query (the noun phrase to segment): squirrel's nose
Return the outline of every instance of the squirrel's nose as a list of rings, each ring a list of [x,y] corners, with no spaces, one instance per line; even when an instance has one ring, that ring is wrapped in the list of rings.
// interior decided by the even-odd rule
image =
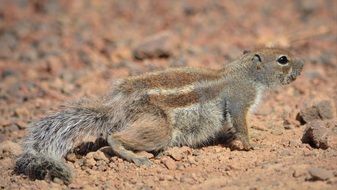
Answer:
[[[293,65],[293,69],[298,72],[301,72],[303,68],[304,64],[304,61],[302,60],[295,60]]]
[[[291,73],[289,77],[291,81],[295,80],[297,76],[299,76],[300,75],[304,65],[304,62],[301,60],[294,60],[292,69]]]

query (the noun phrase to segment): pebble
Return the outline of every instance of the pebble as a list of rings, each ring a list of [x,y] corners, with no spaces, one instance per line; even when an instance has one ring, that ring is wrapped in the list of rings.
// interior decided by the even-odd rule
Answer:
[[[62,180],[56,177],[53,179],[53,182],[58,184],[63,185],[64,183]]]
[[[294,128],[293,125],[289,124],[283,124],[284,129],[289,130]]]
[[[293,172],[292,176],[295,178],[306,177],[308,176],[307,168],[309,167],[306,165],[297,165],[293,166]]]
[[[77,160],[75,153],[69,153],[68,155],[67,153],[66,159],[67,161],[74,162]]]
[[[312,167],[313,168],[309,168],[308,171],[311,176],[311,180],[318,181],[316,180],[324,181],[329,179],[333,177],[334,176],[332,171],[327,170],[322,168]]]
[[[262,126],[256,125],[252,125],[252,128],[260,131],[268,131],[268,129]]]
[[[28,125],[27,124],[26,122],[21,121],[17,121],[15,122],[16,124],[19,128],[20,129],[26,129]]]
[[[0,159],[0,166],[5,169],[11,169],[13,165],[13,159],[6,157],[2,159]]]
[[[305,126],[307,126],[301,139],[303,143],[306,143],[315,148],[317,148],[326,149],[330,147],[329,140],[329,133],[332,133],[326,128],[325,127],[325,122],[323,121],[315,120],[317,121],[312,121]]]
[[[15,70],[9,69],[5,69],[1,72],[0,73],[0,77],[3,79],[8,78],[6,77],[15,76],[13,77],[17,76],[17,72]],[[0,52],[0,56],[1,58],[1,54]],[[1,52],[1,48],[0,50]]]
[[[314,120],[323,120],[332,119],[334,118],[336,114],[334,110],[335,110],[332,102],[328,100],[323,100],[312,106],[307,108],[301,109],[296,118],[302,125]]]
[[[0,118],[0,125],[1,127],[5,127],[11,125],[12,123],[12,121],[8,119]]]
[[[84,165],[89,167],[90,168],[94,167],[96,163],[96,161],[92,158],[88,159],[85,159],[84,161]]]
[[[97,161],[102,160],[108,162],[109,162],[109,160],[106,156],[102,151],[97,151],[93,153],[93,158]]]
[[[336,115],[333,103],[332,102],[328,100],[324,100],[324,101],[319,102],[316,106],[319,113],[321,119],[324,120],[332,119],[337,116]]]
[[[93,152],[91,152],[87,154],[84,160],[84,164],[83,162],[84,166],[86,166],[92,168],[94,165],[95,167],[96,162],[94,158],[93,157]]]
[[[282,132],[279,128],[275,128],[275,129],[271,131],[271,134],[276,135],[282,135],[283,134],[283,130]]]
[[[196,164],[196,161],[194,156],[189,156],[188,159],[187,159],[190,164]]]
[[[22,149],[20,145],[17,143],[13,143],[15,142],[9,141],[8,140],[3,142],[0,145],[0,154],[7,153],[8,153],[12,155],[17,156],[21,154],[22,153]]]
[[[196,181],[195,180],[188,176],[184,176],[186,175],[182,176],[180,179],[180,182],[192,184]]]
[[[18,107],[20,108],[16,108],[15,111],[16,116],[20,117],[20,118],[29,116],[29,112],[27,108],[23,107]]]
[[[166,152],[167,154],[168,155],[174,159],[174,160],[179,161],[183,159],[183,152],[178,148],[180,147],[175,147],[171,149],[170,149]]]
[[[175,170],[177,167],[177,165],[174,160],[168,157],[164,158],[160,161],[165,165],[165,167],[170,170]]]
[[[38,55],[36,51],[32,49],[27,49],[29,50],[26,50],[22,52],[21,53],[19,58],[19,62],[20,61],[24,63],[31,63],[37,60],[38,56]]]
[[[137,59],[142,60],[148,58],[154,58],[169,57],[173,55],[174,48],[175,49],[176,49],[178,42],[178,41],[176,37],[172,32],[168,31],[164,31],[151,36],[150,36],[146,38],[141,42],[138,45],[133,51],[133,56]]]

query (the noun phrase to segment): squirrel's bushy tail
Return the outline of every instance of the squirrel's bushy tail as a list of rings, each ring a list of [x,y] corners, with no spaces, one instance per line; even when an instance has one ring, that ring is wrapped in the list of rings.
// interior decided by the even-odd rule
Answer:
[[[15,168],[15,172],[20,173],[22,173],[28,176],[29,176],[29,178],[34,180],[37,179],[41,180],[47,177],[48,178],[52,179],[56,177],[62,180],[67,183],[69,183],[72,177],[70,169],[60,160],[58,159],[54,159],[38,153],[37,154],[33,153],[30,153],[26,152],[21,155],[16,162]]]
[[[61,159],[73,148],[81,142],[88,136],[98,136],[111,132],[124,122],[115,119],[118,118],[125,118],[124,113],[111,108],[116,108],[118,105],[110,106],[100,103],[96,103],[81,101],[75,105],[68,107],[63,110],[52,115],[44,118],[33,124],[28,135],[23,143],[24,148],[24,152],[17,160],[15,168],[16,173],[22,173],[29,176],[32,179],[43,179],[47,177],[55,178],[56,177],[65,181],[69,181],[71,177],[71,171]],[[121,100],[119,104],[123,103]]]

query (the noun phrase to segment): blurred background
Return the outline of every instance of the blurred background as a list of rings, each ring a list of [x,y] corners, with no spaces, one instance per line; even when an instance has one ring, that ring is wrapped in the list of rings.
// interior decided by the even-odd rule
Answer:
[[[59,0],[0,0],[0,142],[7,140],[19,141],[26,133],[26,128],[31,121],[44,115],[47,111],[56,109],[61,103],[84,96],[95,96],[104,94],[109,88],[112,82],[119,78],[165,68],[187,66],[212,68],[217,69],[241,55],[243,51],[258,47],[275,46],[289,49],[297,56],[305,60],[306,65],[303,75],[290,87],[286,88],[286,93],[277,90],[266,104],[284,110],[279,102],[291,104],[285,112],[292,112],[302,105],[310,104],[311,100],[320,97],[327,97],[337,103],[337,52],[337,28],[336,24],[337,14],[337,1],[329,0],[286,0],[282,1],[274,0],[238,0],[234,1],[208,0],[157,0],[85,0],[79,1]]]

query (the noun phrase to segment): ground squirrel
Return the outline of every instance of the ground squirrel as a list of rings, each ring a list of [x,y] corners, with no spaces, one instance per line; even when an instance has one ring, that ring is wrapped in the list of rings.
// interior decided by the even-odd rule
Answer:
[[[71,172],[62,159],[69,151],[81,142],[87,135],[104,136],[116,155],[137,165],[148,165],[152,162],[147,158],[138,156],[134,151],[159,151],[171,146],[180,146],[185,145],[193,147],[203,144],[216,136],[220,131],[231,128],[235,131],[232,146],[237,149],[248,150],[252,147],[249,142],[248,132],[246,120],[247,113],[257,105],[264,91],[268,89],[287,84],[296,79],[303,67],[303,62],[291,55],[288,51],[275,48],[265,48],[245,53],[238,59],[218,70],[187,68],[178,68],[149,73],[120,80],[108,94],[98,100],[89,100],[85,99],[54,114],[46,117],[33,124],[24,142],[24,153],[18,158],[15,168],[15,172],[26,174],[32,179],[40,179],[57,177],[67,182],[71,179]]]

